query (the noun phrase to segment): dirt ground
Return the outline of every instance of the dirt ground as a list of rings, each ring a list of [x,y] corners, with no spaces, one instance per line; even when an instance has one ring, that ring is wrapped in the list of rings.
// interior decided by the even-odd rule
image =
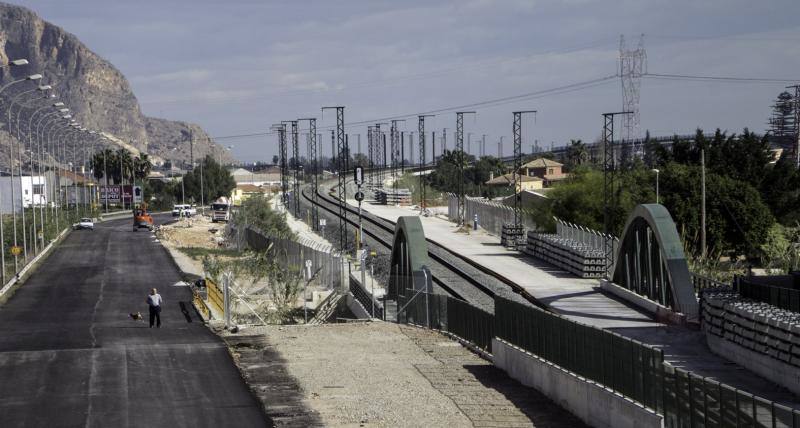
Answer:
[[[168,242],[176,247],[186,247],[217,248],[222,239],[223,231],[225,227],[225,223],[212,223],[209,218],[199,215],[189,219],[182,219],[175,223],[161,226],[159,233],[159,239]]]
[[[340,427],[374,427],[411,426],[415,427],[516,426],[584,427],[580,421],[534,390],[521,385],[453,340],[435,331],[383,322],[306,326],[269,326],[248,328],[236,334],[222,333],[247,381],[278,426],[313,425]]]

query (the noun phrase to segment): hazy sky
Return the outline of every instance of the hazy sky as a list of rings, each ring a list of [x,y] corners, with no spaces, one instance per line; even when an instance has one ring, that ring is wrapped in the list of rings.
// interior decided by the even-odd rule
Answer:
[[[174,0],[27,0],[19,2],[78,37],[91,49],[112,62],[127,76],[146,114],[198,123],[216,137],[267,132],[272,122],[319,115],[322,105],[345,105],[345,122],[356,122],[443,109],[452,109],[426,120],[426,131],[448,128],[448,146],[452,147],[456,106],[547,90],[616,74],[620,33],[633,47],[644,32],[649,73],[791,79],[800,79],[800,3],[796,0],[625,0],[621,1],[585,0],[338,1]],[[785,83],[705,82],[650,78],[641,80],[641,124],[653,134],[692,133],[695,128],[763,131],[769,114],[769,106]],[[622,105],[620,79],[612,79],[580,90],[559,92],[514,102],[477,107],[477,118],[465,120],[465,132],[472,132],[474,140],[487,133],[487,152],[495,153],[499,136],[506,136],[505,154],[511,153],[512,110],[538,109],[538,116],[524,121],[526,146],[536,138],[544,146],[565,144],[572,138],[594,141],[601,133],[603,112],[618,111]],[[233,147],[234,155],[243,160],[270,159],[276,151],[275,135],[217,140]],[[365,124],[347,128],[349,134],[360,134],[366,151]],[[407,131],[418,129],[415,117],[402,124]],[[332,125],[335,117],[327,112],[319,127]],[[330,137],[325,133],[323,151],[330,153]]]

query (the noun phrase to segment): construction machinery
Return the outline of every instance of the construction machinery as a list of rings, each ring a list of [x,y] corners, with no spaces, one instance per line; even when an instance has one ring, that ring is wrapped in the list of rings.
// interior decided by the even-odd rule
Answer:
[[[135,232],[141,228],[145,228],[152,231],[154,227],[153,217],[147,212],[147,203],[141,203],[138,207],[134,208],[133,213],[133,231]]]

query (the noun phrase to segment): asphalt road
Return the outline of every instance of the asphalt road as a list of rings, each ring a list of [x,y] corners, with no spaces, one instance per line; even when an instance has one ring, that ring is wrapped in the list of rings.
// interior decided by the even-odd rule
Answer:
[[[35,426],[60,427],[87,426],[110,427],[193,427],[216,426],[257,427],[271,425],[241,378],[221,340],[204,326],[191,306],[191,291],[185,286],[174,286],[181,279],[168,254],[149,231],[132,232],[129,219],[96,224],[95,231],[74,231],[0,310],[0,427]],[[157,287],[164,300],[161,329],[148,328],[146,296],[150,287]],[[144,322],[131,320],[127,314],[139,311],[145,318]],[[158,216],[157,222],[167,220],[168,216]]]

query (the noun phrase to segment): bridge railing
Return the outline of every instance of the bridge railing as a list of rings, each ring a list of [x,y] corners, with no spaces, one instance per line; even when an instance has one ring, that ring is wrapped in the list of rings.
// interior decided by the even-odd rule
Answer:
[[[670,428],[697,426],[735,427],[739,426],[800,428],[800,411],[782,405],[676,367],[665,361],[663,350],[603,329],[585,325],[532,306],[495,296],[495,315],[453,297],[431,294],[415,300],[409,307],[406,322],[448,332],[491,354],[491,339],[497,337],[539,357],[609,389],[654,411],[664,417],[664,426]]]
[[[800,290],[791,288],[757,282],[746,277],[737,276],[734,281],[734,289],[738,292],[741,297],[747,298],[772,305],[782,309],[794,312],[800,312]]]

